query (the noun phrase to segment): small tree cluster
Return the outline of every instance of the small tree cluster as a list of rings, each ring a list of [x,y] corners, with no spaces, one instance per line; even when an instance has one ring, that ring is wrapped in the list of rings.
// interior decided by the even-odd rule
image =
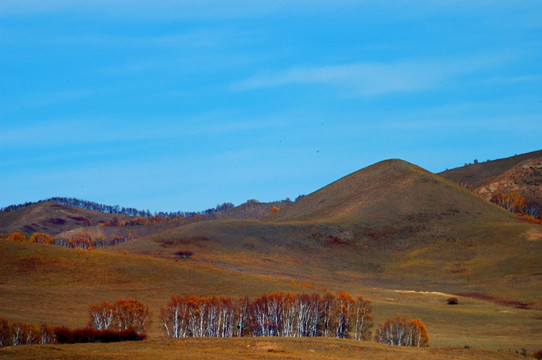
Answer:
[[[89,327],[99,330],[114,330],[119,331],[132,330],[139,334],[144,333],[150,323],[150,312],[147,306],[138,300],[130,298],[128,299],[119,299],[112,303],[105,301],[98,305],[90,306],[89,311],[90,318]]]
[[[45,324],[38,326],[37,325],[20,322],[9,323],[6,318],[0,317],[0,347],[41,344],[71,344],[75,343],[108,342],[112,342],[142,340],[147,337],[143,334],[138,334],[134,329],[129,329],[121,331],[109,330],[97,330],[93,328],[73,329],[73,330],[66,327],[50,327]]]
[[[422,321],[418,319],[408,321],[402,317],[398,316],[394,319],[391,319],[379,325],[375,334],[375,341],[381,343],[389,345],[421,347],[429,346],[429,339],[426,327]]]
[[[4,240],[20,242],[27,241],[48,245],[53,245],[71,248],[75,248],[87,250],[109,246],[114,246],[137,238],[137,235],[131,234],[123,236],[115,236],[109,241],[102,237],[93,238],[88,232],[79,232],[74,234],[69,238],[58,237],[54,238],[46,234],[36,232],[31,236],[18,232],[14,232],[12,233],[8,233],[0,234],[0,240]]]
[[[102,237],[97,237],[93,239],[89,233],[84,232],[80,232],[73,235],[70,239],[62,238],[56,238],[51,241],[53,245],[61,246],[71,248],[77,248],[81,249],[88,250],[92,248],[97,248],[109,246],[114,246],[137,238],[137,235],[129,234],[125,236],[115,236],[112,240],[108,241]]]
[[[129,329],[120,331],[108,330],[98,330],[93,328],[73,329],[74,330],[64,327],[58,327],[54,329],[54,335],[55,343],[62,344],[87,343],[93,343],[98,342],[103,343],[127,341],[136,341],[146,339],[146,334],[138,334],[134,329]]]
[[[494,193],[492,196],[491,201],[510,212],[514,213],[529,221],[535,223],[542,224],[542,206],[534,201],[527,201],[519,192],[515,191],[507,194],[503,193]]]
[[[48,235],[43,233],[37,233],[37,232],[33,234],[30,239],[31,242],[39,243],[43,244],[50,245],[52,244],[52,240],[51,236]]]
[[[353,338],[359,340],[370,340],[372,323],[372,306],[370,300],[359,297],[355,300],[351,295],[341,292],[336,296],[330,293],[323,296],[316,294],[304,294],[272,293],[263,295],[252,301],[247,298],[235,299],[220,297],[202,297],[173,295],[166,307],[161,310],[160,321],[166,336],[174,338],[183,337],[200,337],[262,336],[306,337],[325,336],[347,337],[351,333]]]
[[[17,322],[9,323],[6,318],[0,317],[0,347],[7,346],[13,346],[37,344],[45,344],[50,343],[54,340],[53,331],[44,324],[40,326],[21,322]]]

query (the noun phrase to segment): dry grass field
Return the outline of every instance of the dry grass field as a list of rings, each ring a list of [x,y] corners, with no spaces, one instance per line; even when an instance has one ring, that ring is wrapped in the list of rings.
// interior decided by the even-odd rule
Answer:
[[[226,359],[344,359],[389,360],[401,359],[410,360],[502,360],[525,359],[525,357],[515,352],[501,351],[497,352],[473,349],[435,348],[403,348],[344,339],[322,338],[237,338],[225,339],[214,338],[210,339],[146,340],[138,343],[92,344],[30,346],[15,347],[0,349],[0,357],[14,360],[45,359],[58,360],[65,359],[82,360],[105,359],[160,359],[169,360],[186,359],[203,360]]]

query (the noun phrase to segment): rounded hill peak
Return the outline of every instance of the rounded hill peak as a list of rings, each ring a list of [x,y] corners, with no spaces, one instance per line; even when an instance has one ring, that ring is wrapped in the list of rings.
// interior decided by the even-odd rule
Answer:
[[[451,211],[466,212],[473,209],[483,208],[487,210],[496,212],[502,216],[508,215],[470,192],[424,169],[406,161],[398,159],[389,159],[377,163],[348,175],[306,196],[275,214],[269,217],[269,220],[302,221],[341,219],[348,218],[353,219],[394,221],[397,216],[410,216],[420,214],[439,214]]]

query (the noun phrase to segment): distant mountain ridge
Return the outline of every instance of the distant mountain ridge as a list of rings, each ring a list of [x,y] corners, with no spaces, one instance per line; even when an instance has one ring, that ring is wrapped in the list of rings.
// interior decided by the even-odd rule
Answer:
[[[148,217],[154,216],[173,217],[191,217],[195,215],[209,214],[213,214],[218,212],[227,210],[235,206],[231,203],[224,203],[215,207],[200,212],[188,211],[164,212],[160,211],[153,214],[148,210],[138,210],[134,208],[128,208],[117,205],[106,205],[94,202],[75,198],[59,197],[53,197],[48,199],[14,205],[10,205],[0,209],[0,211],[4,211],[8,212],[27,207],[36,204],[47,202],[49,202],[76,208],[100,212],[106,214],[122,215]]]

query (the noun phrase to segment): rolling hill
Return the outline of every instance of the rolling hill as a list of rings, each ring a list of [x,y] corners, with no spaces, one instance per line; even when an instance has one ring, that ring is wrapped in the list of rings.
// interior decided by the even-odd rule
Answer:
[[[54,325],[85,326],[88,304],[130,296],[144,300],[156,315],[172,293],[201,295],[254,296],[268,291],[319,292],[342,290],[374,298],[376,320],[381,321],[398,313],[421,317],[427,324],[435,346],[462,347],[467,344],[491,350],[527,347],[533,350],[542,332],[542,263],[542,226],[526,222],[453,182],[402,160],[386,160],[346,176],[292,203],[246,204],[214,215],[166,223],[119,227],[97,227],[102,215],[46,204],[1,214],[0,223],[4,229],[30,226],[34,229],[53,230],[58,237],[82,230],[97,236],[117,236],[129,231],[139,235],[135,240],[91,252],[24,242],[20,243],[0,240],[0,314],[17,321],[48,322]],[[451,295],[459,296],[461,306],[450,308],[444,301]],[[94,225],[76,223],[74,218],[83,215]],[[47,225],[48,219],[67,219],[63,224]],[[193,255],[190,259],[179,258],[176,253],[190,251]],[[160,336],[159,324],[155,324],[150,334],[155,338]],[[273,206],[281,209],[271,212]]]
[[[493,220],[510,221],[511,217],[501,210],[487,204],[471,193],[417,166],[401,160],[387,160],[358,171],[343,178],[303,198],[266,219],[280,221],[317,221],[337,219],[353,221],[393,223],[402,218],[423,217],[440,218],[448,216],[473,218],[481,215]]]
[[[542,150],[541,150],[518,155],[511,157],[472,164],[444,171],[438,174],[439,175],[447,179],[456,183],[462,183],[477,188],[483,183],[488,181],[492,178],[501,174],[512,168],[522,162],[538,158],[542,158]]]
[[[542,268],[538,259],[542,249],[542,227],[526,222],[457,185],[407,162],[396,159],[379,163],[345,177],[289,205],[260,221],[250,220],[214,220],[190,224],[150,235],[122,245],[118,249],[173,259],[178,251],[193,251],[193,262],[236,271],[301,280],[323,287],[330,283],[353,284],[360,281],[376,286],[452,292],[491,297],[530,307],[542,307],[542,302],[536,289],[542,284]]]
[[[524,161],[496,176],[481,183],[474,191],[484,198],[489,200],[494,194],[501,193],[508,194],[514,192],[518,192],[526,198],[527,202],[534,202],[542,206],[542,157]]]
[[[123,215],[114,215],[62,205],[51,202],[39,202],[26,207],[11,211],[0,211],[0,232],[11,232],[18,231],[30,234],[34,232],[40,232],[52,235],[56,235],[75,228],[92,226],[102,222],[111,221],[115,216],[122,220],[130,217]]]

